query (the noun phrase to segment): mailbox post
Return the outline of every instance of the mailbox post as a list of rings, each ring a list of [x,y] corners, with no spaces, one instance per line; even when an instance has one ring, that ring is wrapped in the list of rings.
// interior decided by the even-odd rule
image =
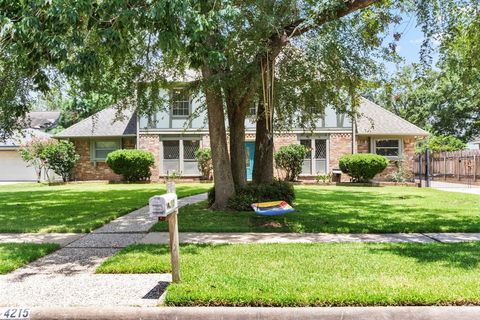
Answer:
[[[169,243],[171,259],[172,277],[172,281],[176,283],[180,282],[179,252],[178,220],[177,218],[178,210],[178,201],[176,193],[167,193],[163,195],[151,197],[149,201],[149,212],[151,217],[156,217],[160,220],[166,219],[168,221],[169,229]]]

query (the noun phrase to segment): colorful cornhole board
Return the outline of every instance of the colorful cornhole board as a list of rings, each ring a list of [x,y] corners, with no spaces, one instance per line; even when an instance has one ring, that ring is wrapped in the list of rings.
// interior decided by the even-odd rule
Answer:
[[[287,214],[295,211],[293,207],[292,207],[285,201],[273,201],[271,202],[254,203],[250,205],[254,210],[256,214],[270,216]]]

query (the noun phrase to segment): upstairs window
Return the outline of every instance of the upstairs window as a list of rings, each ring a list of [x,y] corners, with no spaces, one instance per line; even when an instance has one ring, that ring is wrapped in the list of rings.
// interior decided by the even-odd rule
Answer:
[[[381,140],[375,140],[374,143],[374,150],[376,154],[381,155],[387,157],[396,158],[400,157],[401,153],[400,150],[401,144],[399,139],[383,139]]]
[[[171,102],[172,116],[177,117],[188,117],[190,114],[190,96],[187,90],[183,89],[173,89],[171,95]]]
[[[249,116],[256,116],[257,114],[257,106],[258,105],[254,104],[250,106],[248,113]]]

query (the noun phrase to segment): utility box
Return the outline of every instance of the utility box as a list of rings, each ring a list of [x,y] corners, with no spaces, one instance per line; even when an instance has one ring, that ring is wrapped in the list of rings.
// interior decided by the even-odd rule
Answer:
[[[173,213],[178,209],[178,201],[176,193],[167,193],[160,196],[154,196],[149,199],[149,213],[150,217],[164,218]]]
[[[336,168],[332,170],[332,176],[331,181],[335,183],[340,183],[341,181],[342,170]]]

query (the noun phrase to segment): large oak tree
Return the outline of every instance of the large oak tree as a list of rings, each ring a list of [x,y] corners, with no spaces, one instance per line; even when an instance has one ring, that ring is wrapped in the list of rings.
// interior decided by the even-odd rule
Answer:
[[[235,189],[246,184],[244,149],[245,118],[250,106],[260,100],[257,122],[257,134],[254,179],[257,183],[273,179],[273,120],[275,107],[282,108],[277,114],[288,123],[295,112],[289,99],[304,102],[296,107],[306,108],[305,102],[319,102],[319,110],[313,114],[321,114],[323,106],[340,102],[344,106],[355,106],[355,97],[363,76],[370,72],[361,68],[372,64],[354,48],[358,43],[352,35],[362,40],[360,48],[365,51],[381,46],[381,34],[392,19],[391,8],[399,5],[386,0],[340,0],[318,1],[281,0],[253,1],[216,0],[124,1],[75,0],[24,2],[0,1],[0,67],[12,74],[12,67],[16,68],[15,78],[25,86],[12,85],[19,95],[27,84],[41,91],[48,90],[52,76],[60,74],[86,92],[92,91],[109,95],[119,101],[132,93],[140,81],[156,82],[161,70],[178,73],[190,68],[200,71],[201,77],[191,85],[192,89],[202,91],[207,109],[215,177],[216,208],[224,208]],[[401,10],[421,10],[420,21],[427,21],[433,18],[424,12],[433,12],[438,8],[427,5],[432,2],[424,0],[411,3],[407,0]],[[161,104],[155,89],[143,90],[140,95],[152,99],[148,103],[138,102],[140,113],[150,113]],[[11,120],[26,111],[27,103],[20,100],[6,117]],[[306,67],[313,66],[313,72],[298,81],[290,82],[288,77],[298,80],[299,65]],[[294,48],[305,51],[304,55],[295,52]],[[322,57],[315,62],[314,53]],[[352,52],[357,59],[348,59]],[[283,91],[275,91],[274,87],[281,87]]]

